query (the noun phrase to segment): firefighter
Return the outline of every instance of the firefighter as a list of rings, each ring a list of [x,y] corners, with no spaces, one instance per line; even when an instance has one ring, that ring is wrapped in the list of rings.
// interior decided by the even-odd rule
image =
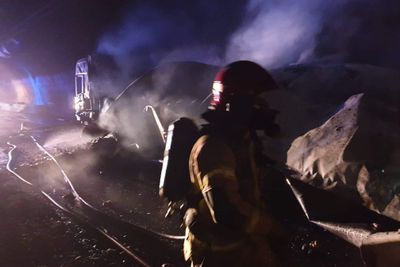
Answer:
[[[186,234],[184,245],[184,254],[187,261],[191,261],[192,266],[278,266],[279,261],[275,257],[267,240],[271,234],[283,232],[277,223],[265,212],[259,189],[262,172],[262,164],[265,159],[262,154],[260,141],[256,133],[262,130],[269,136],[277,134],[280,128],[274,123],[276,111],[270,110],[262,97],[263,93],[277,88],[276,84],[269,73],[256,63],[248,61],[238,61],[228,65],[218,72],[213,84],[211,104],[206,112],[202,116],[208,122],[201,131],[200,137],[194,145],[191,151],[189,161],[189,170],[194,192],[198,197],[193,206],[188,209],[185,216]]]

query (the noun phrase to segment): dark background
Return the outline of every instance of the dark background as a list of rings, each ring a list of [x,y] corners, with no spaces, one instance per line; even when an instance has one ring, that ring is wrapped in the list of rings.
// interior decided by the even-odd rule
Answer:
[[[104,37],[117,39],[123,37],[132,36],[137,39],[128,41],[126,45],[121,45],[117,48],[126,51],[115,53],[138,63],[144,69],[155,65],[171,51],[177,47],[195,47],[199,45],[207,45],[213,48],[213,53],[222,57],[210,62],[225,64],[223,56],[231,35],[241,26],[248,24],[254,14],[246,12],[249,3],[262,3],[258,1],[209,1],[138,1],[116,0],[71,0],[67,1],[55,0],[2,0],[0,4],[0,43],[12,53],[10,58],[0,60],[4,62],[19,61],[28,66],[36,75],[57,73],[72,69],[76,60],[96,51]],[[341,63],[346,62],[371,64],[394,68],[400,68],[400,2],[395,0],[378,1],[374,0],[345,0],[325,1],[320,0],[298,1],[289,0],[279,1],[264,1],[265,9],[274,9],[278,5],[282,6],[301,5],[300,9],[306,10],[311,19],[315,18],[314,24],[318,24],[318,30],[312,34],[312,39],[315,43],[312,57],[305,62]],[[296,62],[300,52],[295,52],[292,61]],[[185,56],[198,61],[201,56]],[[274,67],[291,63],[286,61],[274,65]],[[286,41],[282,31],[282,43]]]
[[[46,73],[53,73],[64,71],[68,68],[72,69],[76,60],[92,52],[95,48],[99,37],[107,28],[118,20],[120,12],[124,7],[127,1],[97,0],[71,0],[67,1],[53,0],[34,0],[30,1],[18,0],[2,0],[0,6],[0,39],[7,45],[12,38],[18,41],[17,47],[12,47],[14,59],[23,61],[31,67],[37,74]]]

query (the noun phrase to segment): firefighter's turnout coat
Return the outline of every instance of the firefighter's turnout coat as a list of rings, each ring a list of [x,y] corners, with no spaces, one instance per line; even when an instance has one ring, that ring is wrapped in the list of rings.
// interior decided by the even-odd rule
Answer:
[[[194,145],[189,158],[189,168],[191,180],[195,192],[199,197],[195,205],[187,211],[185,219],[186,227],[186,238],[184,244],[185,259],[192,261],[192,266],[276,266],[266,238],[271,230],[272,232],[275,224],[263,211],[263,206],[260,196],[259,182],[262,175],[262,168],[256,164],[254,143],[248,130],[233,134],[226,130],[221,131],[206,131],[197,141]]]

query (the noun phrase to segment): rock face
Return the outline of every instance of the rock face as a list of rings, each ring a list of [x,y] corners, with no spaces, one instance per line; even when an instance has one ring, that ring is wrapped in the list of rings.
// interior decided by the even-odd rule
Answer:
[[[333,116],[320,126],[309,131],[295,140],[288,151],[287,156],[287,165],[302,174],[301,179],[309,183],[322,188],[335,191],[361,201],[369,208],[400,221],[400,142],[399,99],[396,92],[383,89],[381,91],[369,92],[351,96]]]
[[[282,138],[273,140],[267,140],[266,144],[267,150],[271,157],[281,162],[286,162],[286,153],[294,139],[321,125],[341,108],[343,104],[350,96],[362,93],[366,93],[384,102],[385,101],[395,107],[395,102],[399,103],[399,97],[400,73],[393,70],[367,65],[343,64],[345,65],[295,65],[272,71],[273,76],[280,85],[281,89],[269,93],[267,100],[271,107],[280,111],[278,117],[278,122],[282,129]]]

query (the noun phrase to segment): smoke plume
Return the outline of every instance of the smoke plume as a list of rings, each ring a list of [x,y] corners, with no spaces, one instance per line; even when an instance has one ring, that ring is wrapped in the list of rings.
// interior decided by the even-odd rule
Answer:
[[[229,41],[228,38],[240,23],[240,19],[245,11],[245,1],[237,1],[227,9],[226,3],[218,1],[198,1],[194,2],[180,1],[173,1],[166,4],[133,6],[123,14],[121,23],[101,37],[97,50],[99,52],[113,55],[121,68],[136,73],[149,69],[165,61],[189,60],[212,64],[222,64],[225,44]]]
[[[143,72],[166,62],[184,60],[196,61],[221,66],[233,61],[243,59],[252,60],[269,69],[284,67],[291,64],[306,63],[363,63],[400,68],[400,54],[399,12],[398,3],[393,0],[376,1],[370,0],[336,0],[332,1],[318,0],[249,0],[247,1],[191,1],[187,3],[183,1],[172,1],[167,4],[149,4],[138,6],[133,6],[125,11],[119,24],[100,38],[97,51],[113,56],[120,70],[128,77],[136,77]],[[133,133],[139,132],[144,119],[133,119],[132,105],[144,106],[140,96],[136,96],[127,101],[119,101],[120,110],[116,116],[122,117],[119,120],[112,116],[105,121],[112,122],[121,121],[124,127],[129,126],[124,132]],[[153,85],[151,95],[144,96],[149,104],[159,107],[168,105],[181,99],[163,95],[163,89],[171,80],[164,72]],[[195,72],[185,79],[192,79],[197,76]],[[209,90],[211,83],[204,85],[205,90]],[[146,140],[146,133],[138,139]],[[191,83],[184,88],[192,88]]]
[[[268,68],[280,67],[288,64],[307,61],[312,58],[314,49],[316,45],[316,36],[321,30],[323,18],[327,11],[332,12],[337,9],[340,1],[334,1],[328,4],[327,1],[315,0],[294,0],[268,1],[252,0],[248,2],[246,16],[243,20],[242,26],[231,36],[229,44],[226,49],[226,61],[232,61],[242,59],[249,59],[260,63]]]
[[[337,63],[347,62],[376,64],[383,66],[399,67],[399,53],[397,48],[400,44],[399,24],[399,2],[394,0],[375,1],[371,0],[336,0],[332,1],[316,0],[250,0],[246,1],[192,1],[186,4],[175,1],[168,5],[158,5],[134,6],[125,13],[120,24],[102,37],[97,51],[114,55],[123,67],[133,69],[148,68],[164,61],[179,60],[191,60],[218,65],[222,65],[238,59],[248,59],[253,60],[268,68],[274,68],[296,63],[320,62]]]
[[[108,109],[100,114],[99,122],[100,126],[112,132],[116,132],[129,143],[124,144],[130,146],[135,143],[139,146],[141,150],[152,150],[162,145],[162,141],[158,127],[151,111],[145,111],[146,106],[153,106],[166,131],[169,123],[181,117],[187,117],[195,119],[199,119],[199,114],[206,109],[208,103],[203,101],[209,93],[211,84],[217,68],[210,65],[192,62],[181,62],[179,63],[167,63],[162,65],[136,80],[123,94],[112,103]]]

